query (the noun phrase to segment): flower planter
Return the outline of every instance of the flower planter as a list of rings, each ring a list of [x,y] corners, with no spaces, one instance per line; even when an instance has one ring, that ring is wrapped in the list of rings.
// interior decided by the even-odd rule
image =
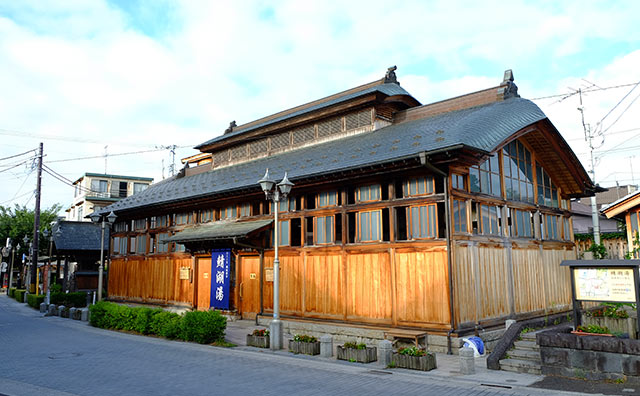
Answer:
[[[592,333],[591,333],[579,331],[571,331],[572,335],[573,334],[584,336],[598,336],[613,337],[613,334]]]
[[[289,340],[289,350],[295,354],[320,355],[320,341],[312,342],[306,342]]]
[[[346,348],[342,346],[337,346],[337,359],[342,360],[358,362],[362,363],[366,363],[373,362],[377,360],[377,347],[367,347],[364,349]]]
[[[429,371],[434,369],[437,367],[436,362],[436,357],[434,353],[429,353],[424,356],[414,356],[402,354],[393,351],[391,361],[392,365],[394,365],[399,368],[405,368],[424,371]]]
[[[636,319],[631,317],[627,318],[596,317],[591,317],[586,315],[582,315],[582,321],[583,325],[597,325],[603,327],[607,327],[611,332],[618,333],[628,333],[630,338],[636,338],[637,327],[637,323]]]
[[[270,336],[256,336],[248,334],[246,338],[246,342],[247,346],[252,346],[262,348],[269,348],[270,346]]]

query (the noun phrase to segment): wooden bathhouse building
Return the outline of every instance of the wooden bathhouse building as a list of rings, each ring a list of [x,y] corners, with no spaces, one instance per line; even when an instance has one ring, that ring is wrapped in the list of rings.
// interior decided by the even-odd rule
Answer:
[[[510,69],[498,85],[480,91],[424,105],[402,88],[392,67],[382,79],[238,126],[234,121],[224,133],[195,147],[199,153],[184,160],[185,167],[177,176],[161,181],[102,210],[115,212],[119,218],[113,228],[108,281],[109,298],[116,301],[134,301],[207,310],[214,305],[212,250],[225,249],[230,252],[229,310],[248,318],[271,316],[273,300],[273,208],[258,184],[267,169],[278,182],[286,172],[294,185],[288,199],[279,203],[280,308],[283,319],[423,330],[437,334],[462,334],[470,329],[504,324],[505,319],[531,317],[568,309],[571,301],[568,269],[560,267],[561,260],[576,259],[571,223],[570,198],[593,195],[595,186],[562,136],[536,104],[519,96]]]

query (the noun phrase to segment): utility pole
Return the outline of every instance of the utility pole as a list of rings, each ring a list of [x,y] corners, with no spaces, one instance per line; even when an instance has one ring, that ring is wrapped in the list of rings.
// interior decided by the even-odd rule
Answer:
[[[595,162],[594,157],[593,134],[592,136],[590,125],[586,124],[584,118],[584,109],[582,99],[582,89],[577,90],[579,94],[580,106],[578,109],[581,113],[582,123],[585,135],[585,141],[587,141],[589,145],[591,162],[591,172],[592,180],[595,186]],[[593,233],[594,237],[594,243],[598,245],[600,244],[600,237],[599,216],[595,194],[591,197],[590,197],[592,212]]]
[[[104,159],[105,163],[104,168],[104,173],[106,176],[107,172],[107,163],[108,153],[107,148],[108,150],[108,145],[105,145],[104,148]]]
[[[37,275],[38,253],[39,232],[40,218],[41,185],[42,173],[43,151],[43,144],[41,141],[39,148],[37,175],[37,186],[35,200],[36,198],[35,207],[35,216],[33,238],[33,247],[31,260],[32,262],[30,292],[37,294],[36,286],[37,284]]]

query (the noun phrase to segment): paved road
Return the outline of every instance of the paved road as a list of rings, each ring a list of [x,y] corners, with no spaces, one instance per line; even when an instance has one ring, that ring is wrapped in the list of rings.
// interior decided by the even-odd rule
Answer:
[[[414,394],[446,396],[484,395],[549,395],[550,391],[528,388],[499,389],[459,380],[437,379],[424,374],[394,370],[392,374],[356,364],[340,364],[320,359],[236,348],[228,349],[133,335],[93,328],[82,322],[54,317],[45,317],[23,304],[19,304],[5,296],[0,296],[0,396],[39,395],[256,395],[264,396],[275,395],[410,395]]]

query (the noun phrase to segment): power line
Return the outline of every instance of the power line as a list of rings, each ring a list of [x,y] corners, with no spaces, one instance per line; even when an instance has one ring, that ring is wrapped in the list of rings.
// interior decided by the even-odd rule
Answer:
[[[590,88],[582,90],[582,93],[586,93],[606,90],[626,87],[639,84],[640,81],[637,82],[606,87]],[[553,98],[562,97],[566,96],[567,98],[576,94],[577,94],[577,91],[571,92],[551,95],[533,98],[529,100],[540,100]]]
[[[598,123],[599,127],[605,119],[625,100],[637,87],[640,82],[639,80],[639,82],[635,84],[631,90],[613,107]],[[608,130],[611,126],[607,128]]]
[[[47,161],[47,163],[55,163],[73,161],[91,159],[95,159],[109,157],[119,156],[132,155],[153,152],[157,152],[165,150],[164,148],[155,148],[157,149],[143,150],[132,152],[117,153],[113,154],[95,156],[81,157]],[[192,146],[176,146],[176,148],[183,148],[190,147]]]
[[[10,202],[23,197],[29,194],[33,194],[33,191],[29,191],[21,195],[17,196],[15,196],[11,199],[1,202],[0,201],[0,205],[2,205],[6,203]]]
[[[30,153],[35,152],[35,149],[33,149],[22,153],[10,156],[2,158],[0,158],[0,161],[17,157]]]
[[[30,160],[25,160],[27,161],[24,161],[8,168],[7,168],[0,170],[0,173],[7,171],[22,165],[27,163]]]
[[[612,124],[603,131],[602,132],[603,134],[607,132],[613,125],[615,125],[626,112],[635,102],[640,96],[640,94],[634,98],[631,102],[621,113]]]

